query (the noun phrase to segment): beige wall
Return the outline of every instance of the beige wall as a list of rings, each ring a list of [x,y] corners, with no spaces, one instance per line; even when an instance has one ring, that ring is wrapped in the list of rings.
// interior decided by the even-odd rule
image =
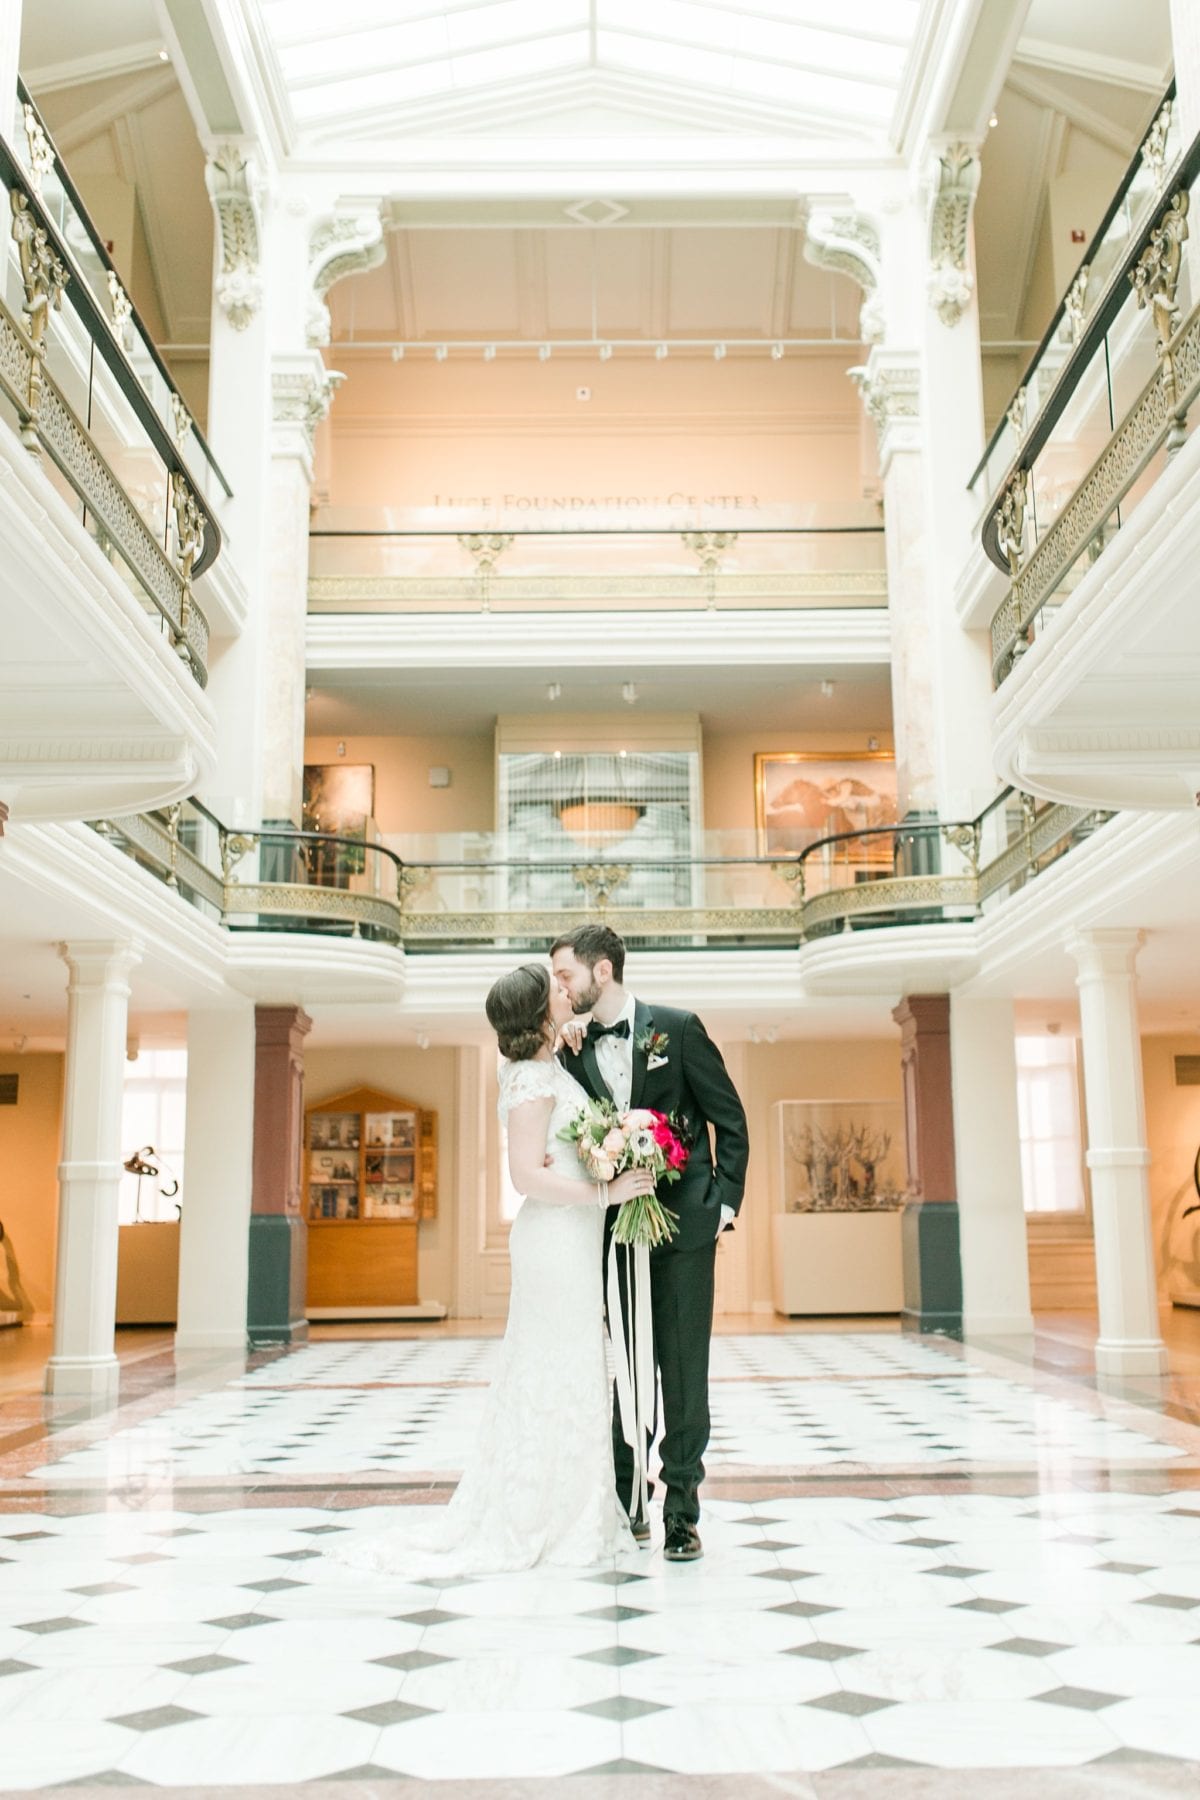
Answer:
[[[348,376],[332,412],[327,495],[332,505],[397,508],[456,504],[497,509],[508,503],[530,510],[537,497],[577,495],[586,501],[614,495],[653,499],[733,495],[764,504],[857,501],[862,492],[860,407],[846,371],[856,356],[793,355],[780,364],[759,358],[672,357],[667,360],[555,356],[545,363],[499,359],[486,365],[477,354],[453,356],[445,363],[350,356],[339,363]],[[591,390],[586,403],[576,398],[580,386]]]
[[[814,1040],[752,1045],[746,1047],[741,1096],[747,1112],[751,1145],[747,1188],[738,1228],[748,1233],[750,1301],[753,1310],[769,1310],[772,1303],[770,1145],[771,1107],[785,1099],[901,1099],[899,1030],[893,1039]]]
[[[48,1316],[52,1310],[58,1201],[57,1169],[60,1151],[63,1071],[63,1056],[54,1052],[18,1055],[0,1054],[0,1073],[19,1075],[19,1098],[16,1107],[0,1107],[0,1216],[15,1248],[23,1283],[38,1316]]]
[[[305,747],[305,763],[371,763],[375,768],[375,818],[384,834],[486,832],[493,827],[495,795],[493,734],[478,737],[427,737],[393,736],[307,739]],[[428,774],[431,765],[451,768],[451,785],[441,790],[429,787]],[[335,752],[338,741],[345,742],[346,756],[340,759]]]
[[[1173,1062],[1176,1055],[1200,1055],[1200,1035],[1144,1036],[1142,1045],[1148,1143],[1153,1154],[1149,1172],[1155,1255],[1161,1296],[1167,1300],[1171,1286],[1200,1289],[1200,1213],[1185,1221],[1179,1216],[1186,1207],[1200,1202],[1193,1184],[1192,1172],[1200,1141],[1200,1087],[1176,1087]]]
[[[438,1218],[420,1224],[418,1242],[420,1298],[454,1305],[456,1213],[461,1184],[457,1167],[456,1054],[451,1048],[352,1048],[308,1049],[305,1058],[305,1107],[361,1086],[371,1086],[438,1112],[439,1144],[438,1185]]]

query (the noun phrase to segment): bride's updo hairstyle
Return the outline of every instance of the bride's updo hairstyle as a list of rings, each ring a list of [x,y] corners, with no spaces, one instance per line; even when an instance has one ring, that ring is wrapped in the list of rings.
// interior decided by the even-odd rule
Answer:
[[[550,975],[543,965],[532,963],[521,966],[500,978],[490,990],[485,1003],[486,1017],[496,1033],[500,1054],[509,1061],[531,1060],[550,1040]]]

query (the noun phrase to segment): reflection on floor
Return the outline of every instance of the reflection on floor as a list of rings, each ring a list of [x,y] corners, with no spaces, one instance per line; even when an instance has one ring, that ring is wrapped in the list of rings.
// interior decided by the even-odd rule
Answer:
[[[497,1348],[491,1336],[328,1337],[304,1350],[174,1366],[165,1345],[145,1343],[118,1409],[96,1415],[19,1392],[0,1404],[0,1781],[5,1791],[156,1786],[195,1793],[311,1784],[312,1796],[416,1794],[415,1782],[517,1783],[503,1793],[558,1794],[565,1774],[577,1799],[715,1794],[1008,1796],[1034,1767],[1045,1795],[1195,1793],[1200,1777],[1200,1455],[1194,1353],[1184,1346],[1173,1379],[1121,1395],[1098,1393],[1068,1336],[1042,1342],[1034,1366],[937,1340],[830,1330],[722,1336],[714,1345],[714,1432],[700,1565],[668,1567],[656,1542],[601,1569],[409,1586],[350,1574],[321,1555],[330,1539],[414,1518],[446,1498],[470,1441]]]

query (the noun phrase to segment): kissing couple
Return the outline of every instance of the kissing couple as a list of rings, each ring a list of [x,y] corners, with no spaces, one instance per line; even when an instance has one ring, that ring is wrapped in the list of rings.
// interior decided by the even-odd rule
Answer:
[[[640,1255],[643,1292],[629,1293],[627,1258],[609,1281],[609,1319],[618,1374],[625,1349],[613,1313],[653,1319],[653,1371],[661,1384],[664,1557],[689,1562],[701,1556],[699,1492],[709,1431],[708,1372],[717,1238],[740,1210],[749,1148],[745,1111],[718,1051],[695,1013],[646,1003],[624,987],[625,943],[606,925],[589,923],[554,942],[546,964],[526,963],[495,982],[485,1006],[501,1055],[499,1105],[513,1187],[524,1198],[510,1233],[511,1293],[498,1375],[491,1386],[471,1459],[444,1514],[428,1532],[404,1525],[349,1541],[330,1554],[353,1567],[414,1578],[520,1571],[541,1564],[584,1567],[602,1563],[631,1541],[650,1542],[645,1463],[654,1429],[654,1404],[632,1429],[630,1408],[610,1391],[605,1344],[604,1261],[618,1208],[654,1192],[654,1173],[638,1166],[598,1181],[586,1170],[571,1132],[592,1103],[604,1102],[621,1114],[640,1108],[688,1123],[689,1155],[668,1195],[679,1228],[669,1240]]]

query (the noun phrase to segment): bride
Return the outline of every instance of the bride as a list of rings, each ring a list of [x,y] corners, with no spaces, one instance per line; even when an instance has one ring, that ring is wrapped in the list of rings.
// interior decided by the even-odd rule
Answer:
[[[444,1514],[430,1531],[404,1525],[338,1546],[335,1559],[356,1568],[417,1578],[521,1570],[543,1563],[581,1567],[603,1561],[632,1539],[615,1491],[611,1438],[611,1402],[604,1343],[601,1251],[605,1208],[654,1189],[648,1170],[628,1171],[609,1183],[596,1183],[582,1170],[574,1146],[557,1135],[589,1099],[554,1057],[558,1028],[572,1018],[572,1004],[540,964],[525,964],[501,978],[488,993],[486,1011],[505,1061],[500,1074],[499,1115],[507,1124],[509,1169],[514,1188],[525,1198],[510,1233],[511,1295],[498,1375],[489,1392],[473,1455]]]

